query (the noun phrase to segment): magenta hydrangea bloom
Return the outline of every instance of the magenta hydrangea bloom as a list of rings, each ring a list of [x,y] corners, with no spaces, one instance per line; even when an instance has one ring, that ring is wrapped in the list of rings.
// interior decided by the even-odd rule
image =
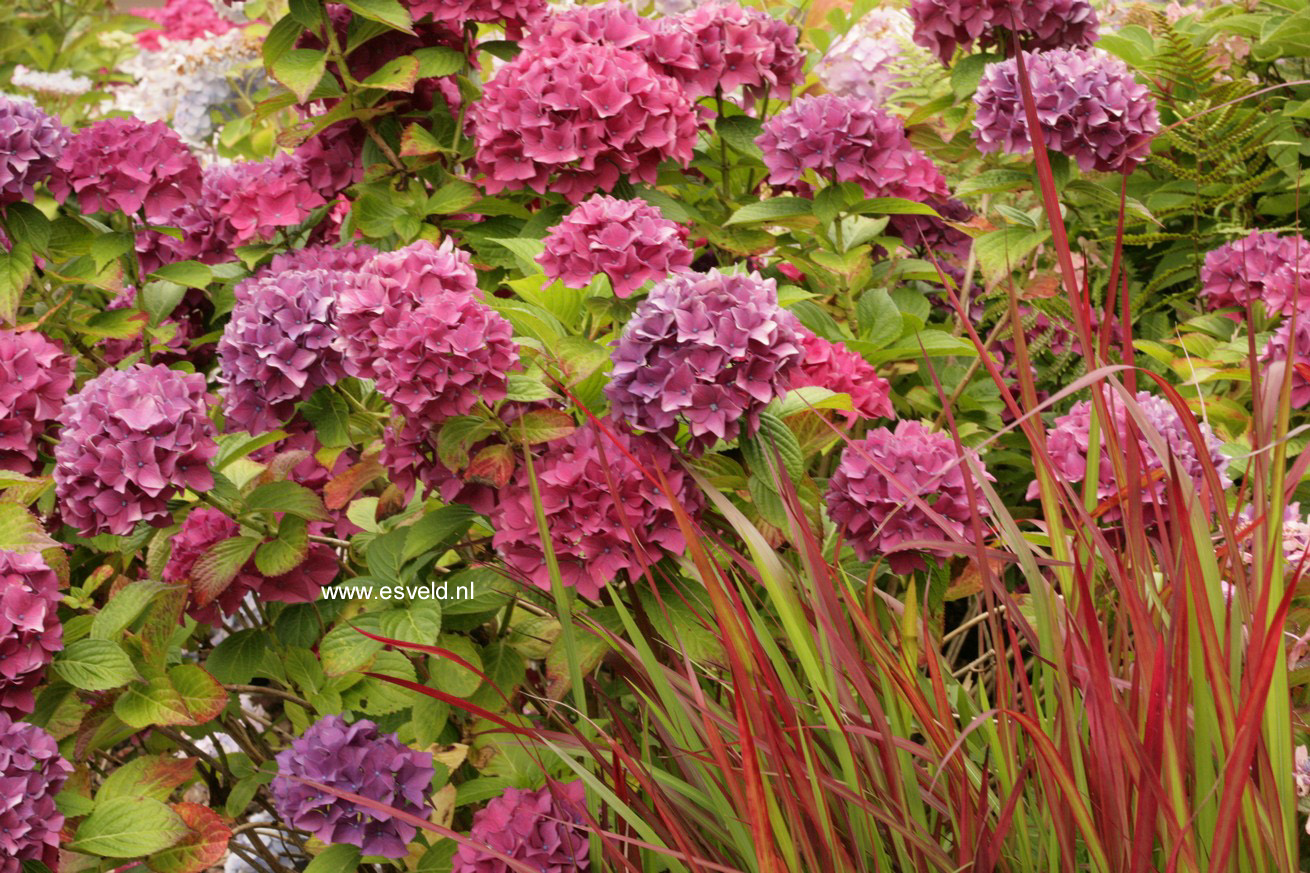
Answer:
[[[1149,157],[1151,141],[1160,128],[1157,107],[1148,87],[1137,82],[1124,62],[1100,50],[1056,50],[1025,54],[1025,64],[1030,78],[1036,109],[1046,146],[1075,160],[1083,171],[1129,172]],[[977,108],[973,135],[980,151],[1026,154],[1032,149],[1014,58],[987,66],[974,98]]]
[[[55,453],[56,465],[54,473],[56,492],[65,520],[86,536],[104,533],[127,535],[140,520],[160,527],[172,521],[166,502],[184,490],[205,491],[213,487],[214,479],[207,465],[217,453],[214,424],[208,419],[205,376],[138,364],[128,370],[106,370],[86,384],[66,402],[57,420],[64,426]]]
[[[0,710],[0,873],[21,873],[24,861],[41,861],[50,869],[57,869],[60,835],[65,819],[56,806],[55,799],[74,768],[60,755],[55,739],[44,730],[34,725],[15,720]]]
[[[0,330],[0,468],[26,474],[35,471],[41,441],[57,418],[74,380],[75,359],[63,352],[61,345],[34,331]]]
[[[651,68],[637,53],[607,45],[585,45],[565,42],[522,54],[501,68],[485,88],[483,97],[469,109],[476,150],[475,160],[489,193],[527,188],[538,192],[557,191],[576,203],[596,191],[611,191],[623,176],[654,185],[659,164],[671,158],[685,167],[691,159],[699,125],[698,109],[676,82]]]
[[[1273,362],[1283,362],[1291,372],[1291,385],[1290,402],[1294,408],[1303,408],[1310,404],[1310,313],[1296,317],[1296,328],[1294,333],[1292,319],[1287,319],[1281,324],[1260,354],[1259,361],[1267,367]],[[1267,372],[1263,378],[1271,378]]]
[[[328,270],[282,272],[250,279],[236,285],[236,302],[217,349],[228,427],[256,434],[272,430],[291,417],[296,405],[322,386],[333,384],[345,375],[333,314],[336,299],[350,274]]]
[[[841,343],[833,343],[803,328],[797,331],[802,352],[798,367],[794,371],[789,385],[792,389],[809,386],[815,386],[850,395],[853,409],[843,414],[847,423],[852,424],[857,418],[890,418],[895,415],[890,402],[890,386],[864,358]]]
[[[797,319],[778,305],[775,282],[755,274],[724,274],[712,269],[709,273],[678,273],[656,284],[626,326],[614,349],[611,379],[605,390],[616,416],[637,428],[674,437],[681,422],[690,430],[689,451],[699,453],[718,440],[730,440],[756,432],[760,410],[785,391],[802,356]]]
[[[308,183],[326,202],[335,199],[352,186],[363,180],[364,170],[361,158],[361,152],[366,137],[362,128],[357,125],[339,122],[328,127],[306,140],[294,150],[293,156],[303,169]]]
[[[605,195],[595,195],[578,206],[550,231],[544,241],[546,247],[538,260],[548,278],[561,280],[568,287],[584,289],[595,275],[606,274],[616,295],[625,298],[647,281],[690,268],[693,254],[686,244],[687,228],[663,217],[659,210],[641,199],[621,200]]]
[[[395,734],[382,734],[375,723],[364,718],[349,725],[341,716],[328,715],[313,724],[276,757],[278,772],[271,785],[274,804],[280,816],[291,826],[309,832],[326,844],[348,844],[360,847],[363,854],[395,859],[404,858],[418,830],[412,824],[301,782],[309,779],[424,818],[432,813],[426,795],[434,775],[431,753],[417,751],[401,743]]]
[[[914,23],[914,41],[935,54],[943,64],[948,64],[958,47],[968,51],[975,43],[985,46],[998,46],[1003,33],[1017,34],[1027,51],[1089,47],[1097,40],[1099,23],[1096,11],[1088,0],[1027,0],[1021,4],[1009,0],[911,0],[910,15]]]
[[[659,63],[651,51],[651,40],[663,30],[661,23],[641,15],[620,0],[609,0],[601,4],[574,6],[555,10],[535,23],[521,44],[525,51],[539,51],[549,46],[557,49],[563,42],[587,45],[608,45],[618,48],[635,50],[654,65]]]
[[[33,690],[39,685],[54,654],[63,648],[63,632],[56,611],[61,598],[59,579],[39,553],[22,553],[0,550],[0,711],[18,719],[32,713],[35,703]]]
[[[579,780],[565,784],[557,783],[535,791],[524,790],[511,787],[475,814],[469,839],[536,870],[567,873],[590,870],[589,845],[586,832],[576,825],[584,820],[586,807],[585,789]],[[507,873],[510,869],[505,861],[472,844],[462,843],[453,860],[452,873]]]
[[[825,95],[799,98],[764,124],[762,133],[757,139],[773,185],[795,186],[807,170],[827,181],[858,183],[868,197],[900,197],[919,201],[950,196],[945,179],[929,158],[910,144],[902,122],[866,98]]]
[[[1310,242],[1298,235],[1280,235],[1270,232],[1254,231],[1245,238],[1227,243],[1207,253],[1201,271],[1201,296],[1209,309],[1241,308],[1244,312],[1247,302],[1262,301],[1268,313],[1290,315],[1295,308],[1303,313],[1310,309]]]
[[[961,551],[947,546],[914,546],[909,543],[958,539],[973,543],[972,512],[965,485],[965,462],[949,434],[931,431],[918,421],[900,421],[894,431],[884,427],[870,432],[864,439],[851,441],[844,449],[837,469],[830,479],[826,499],[829,514],[862,561],[884,556],[894,572],[903,573],[924,568],[923,554],[947,558]],[[982,468],[976,452],[966,450],[990,481],[993,477]],[[979,513],[988,514],[986,503],[977,503]],[[922,507],[925,502],[931,509],[931,514]]]
[[[219,36],[236,27],[234,23],[219,15],[210,0],[168,0],[161,8],[141,7],[132,9],[132,14],[156,21],[160,26],[138,32],[136,36],[139,46],[147,51],[158,51],[162,46],[162,40],[187,41],[208,36]]]
[[[281,228],[303,223],[317,207],[325,205],[326,201],[310,182],[305,164],[292,155],[282,153],[262,161],[246,161],[212,165],[205,170],[203,195],[206,204],[224,224],[225,236],[233,246],[268,240]]]
[[[68,131],[59,121],[42,111],[30,100],[0,94],[0,206],[19,201],[29,201],[34,197],[35,186],[50,177],[58,162],[68,141]]]
[[[768,93],[777,99],[790,95],[792,87],[803,82],[806,54],[798,44],[798,28],[772,17],[761,9],[718,0],[713,0],[667,22],[672,34],[664,38],[667,44],[657,49],[665,59],[660,68],[681,83],[693,99],[713,95],[720,89],[726,94],[741,88],[749,101]],[[675,46],[686,47],[680,54],[674,55]],[[678,42],[678,32],[686,37]]]
[[[136,233],[135,244],[142,272],[147,275],[165,264],[194,259],[209,264],[217,264],[234,258],[230,229],[205,202],[199,200],[181,205],[166,216],[157,216],[153,223],[162,226],[176,228],[180,231],[181,239],[160,231],[141,230]]]
[[[362,243],[351,243],[341,246],[333,246],[321,244],[276,253],[266,268],[261,269],[259,275],[273,275],[290,271],[302,271],[323,270],[345,272],[359,272],[378,255],[377,249]]]
[[[144,214],[146,221],[153,224],[167,224],[176,211],[201,197],[202,171],[198,161],[178,135],[163,122],[147,123],[134,118],[111,118],[97,122],[78,132],[71,138],[58,161],[56,171],[49,181],[51,191],[61,203],[76,193],[82,211],[88,213],[118,211],[129,215]]]
[[[537,21],[547,10],[546,0],[403,0],[414,20],[419,21],[431,15],[431,20],[450,23],[460,27],[469,22],[483,22],[504,24],[511,38],[517,37],[523,27]]]
[[[533,465],[563,582],[587,598],[598,598],[600,590],[621,572],[634,579],[666,553],[680,554],[687,545],[659,480],[661,473],[681,506],[693,515],[700,507],[700,493],[688,475],[675,462],[670,448],[654,437],[631,434],[607,418],[600,423],[617,441],[590,422],[566,438],[549,444]],[[507,564],[541,589],[549,591],[551,583],[542,546],[526,467],[520,467],[492,511],[493,545]]]
[[[1121,497],[1145,502],[1149,507],[1144,511],[1149,522],[1155,514],[1148,504],[1167,506],[1167,478],[1171,469],[1179,469],[1198,490],[1203,483],[1203,466],[1181,416],[1167,399],[1140,390],[1135,397],[1150,427],[1163,438],[1171,457],[1168,462],[1163,461],[1143,436],[1135,418],[1129,414],[1118,395],[1106,394],[1111,407],[1120,446],[1124,446],[1129,438],[1129,421],[1138,447],[1144,482],[1119,484],[1106,444],[1103,421],[1097,488],[1098,501]],[[1079,401],[1065,414],[1056,418],[1053,427],[1048,430],[1047,447],[1058,476],[1068,483],[1080,483],[1086,476],[1092,412],[1092,401]],[[1197,426],[1204,441],[1206,452],[1218,475],[1222,488],[1231,484],[1227,471],[1229,459],[1220,451],[1222,444],[1205,421],[1198,421]],[[1116,504],[1101,516],[1109,522],[1123,517]],[[1037,498],[1038,490],[1035,480],[1028,488],[1027,499]]]

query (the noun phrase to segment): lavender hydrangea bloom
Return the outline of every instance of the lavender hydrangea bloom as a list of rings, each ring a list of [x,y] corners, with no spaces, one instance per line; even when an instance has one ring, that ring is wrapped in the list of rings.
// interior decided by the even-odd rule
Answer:
[[[1245,238],[1224,244],[1206,254],[1200,276],[1202,285],[1200,295],[1210,309],[1239,308],[1245,311],[1246,303],[1261,299],[1268,313],[1290,315],[1295,308],[1303,312],[1310,308],[1310,241],[1296,235],[1280,235],[1270,232],[1254,231]]]
[[[558,784],[533,791],[510,788],[475,814],[470,839],[517,861],[532,869],[557,873],[590,870],[587,835],[578,825],[585,813],[585,792],[581,780],[565,784]],[[473,845],[461,844],[454,859],[451,873],[507,873],[509,868],[506,862]]]
[[[231,426],[257,434],[272,430],[294,413],[294,407],[321,386],[333,384],[345,374],[333,316],[335,300],[347,281],[347,274],[328,270],[286,272],[245,280],[235,288],[236,303],[218,346],[220,381],[224,386],[225,414]]]
[[[1009,0],[911,0],[910,14],[914,22],[914,41],[935,54],[943,64],[948,64],[958,47],[968,51],[975,43],[985,46],[998,45],[1004,32],[1018,35],[1025,49],[1034,50],[1089,47],[1097,40],[1099,23],[1095,9],[1088,0],[1028,0],[1020,4]]]
[[[615,294],[624,299],[648,280],[691,267],[692,253],[686,244],[687,231],[684,227],[663,217],[659,210],[641,199],[621,200],[605,195],[595,195],[578,206],[550,231],[544,241],[545,249],[538,259],[547,277],[560,280],[570,288],[585,288],[595,275],[602,273],[608,276]]]
[[[166,502],[185,489],[203,492],[213,487],[213,477],[207,465],[217,453],[214,427],[206,413],[207,397],[205,376],[138,364],[127,370],[108,370],[93,378],[65,404],[57,420],[64,426],[55,453],[54,481],[64,519],[84,535],[129,534],[139,520],[161,527],[171,521]]]
[[[903,10],[876,8],[861,18],[844,34],[832,43],[815,70],[824,87],[832,94],[865,98],[877,104],[883,104],[888,97],[908,84],[911,70],[925,54],[910,42],[913,30],[911,20]]]
[[[58,850],[64,817],[56,808],[55,799],[74,768],[60,755],[55,738],[37,726],[14,720],[4,712],[0,712],[0,873],[21,873],[24,861],[41,861],[53,870],[58,867]]]
[[[899,197],[922,202],[931,198],[945,199],[950,195],[945,179],[929,158],[910,144],[902,122],[866,98],[825,95],[799,98],[764,124],[762,133],[757,139],[773,185],[794,186],[808,170],[827,181],[858,183],[868,197]]]
[[[1122,60],[1099,50],[1060,50],[1025,54],[1025,63],[1031,82],[1037,114],[1047,147],[1074,159],[1083,171],[1129,172],[1149,157],[1151,141],[1160,128],[1156,103],[1147,87],[1137,82]],[[1014,58],[987,66],[975,96],[977,110],[973,135],[980,151],[1026,154],[1032,149]]]
[[[1301,315],[1297,317],[1294,333],[1292,320],[1288,319],[1283,322],[1260,354],[1260,363],[1266,367],[1273,363],[1282,362],[1291,370],[1291,381],[1290,402],[1293,407],[1299,409],[1310,404],[1310,315]]]
[[[358,845],[364,854],[396,859],[405,857],[417,830],[413,825],[298,781],[313,780],[425,818],[432,812],[425,796],[434,775],[431,754],[404,746],[394,734],[380,734],[376,724],[364,718],[350,725],[339,716],[329,715],[310,726],[303,735],[276,756],[279,774],[272,782],[273,801],[280,816],[294,827],[311,833],[325,843]]]
[[[63,648],[62,626],[56,612],[61,597],[59,579],[39,553],[22,553],[0,550],[0,711],[18,719],[32,713],[35,703],[33,691],[41,682],[54,653]]]
[[[0,205],[33,199],[36,185],[49,178],[62,154],[68,140],[68,132],[58,120],[48,115],[27,99],[0,95]]]
[[[626,326],[614,349],[611,380],[605,390],[616,416],[637,428],[675,437],[680,421],[691,431],[688,450],[699,454],[719,439],[733,440],[741,433],[752,434],[758,427],[759,412],[774,398],[784,393],[802,354],[795,317],[778,306],[775,281],[755,275],[725,274],[715,271],[677,274],[657,283]]]
[[[26,474],[35,471],[41,438],[51,430],[74,380],[75,359],[63,352],[61,345],[34,331],[0,330],[0,468]]]
[[[923,547],[906,545],[913,542],[940,541],[954,537],[973,542],[972,509],[966,492],[964,463],[950,434],[930,431],[918,421],[901,421],[894,431],[882,427],[847,445],[829,484],[826,502],[831,519],[842,528],[848,541],[862,561],[885,556],[891,569],[899,574],[925,566],[923,554],[949,557],[958,551],[946,546]],[[977,503],[977,511],[987,515],[986,503]],[[914,497],[931,507],[930,515]],[[965,450],[981,466],[974,451]],[[994,478],[982,468],[987,479]]]

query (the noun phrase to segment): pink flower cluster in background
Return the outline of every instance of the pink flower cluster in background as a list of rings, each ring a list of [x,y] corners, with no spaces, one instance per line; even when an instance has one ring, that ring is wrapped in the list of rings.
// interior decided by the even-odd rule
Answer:
[[[1267,313],[1289,315],[1295,308],[1303,313],[1310,309],[1310,242],[1298,235],[1281,235],[1270,232],[1253,231],[1248,236],[1225,244],[1207,253],[1200,273],[1201,285],[1200,296],[1209,309],[1238,308],[1244,315],[1247,304],[1257,300],[1262,301]]]
[[[958,47],[966,51],[978,44],[984,47],[998,46],[1005,33],[1017,35],[1024,48],[1029,51],[1065,48],[1089,47],[1097,40],[1099,23],[1096,11],[1088,0],[1027,0],[1021,3],[1010,0],[911,0],[910,14],[914,22],[914,41],[935,54],[943,64],[949,64]]]
[[[531,869],[568,873],[590,870],[589,843],[585,830],[572,824],[582,821],[587,811],[584,784],[579,780],[565,784],[556,783],[534,791],[511,787],[474,814],[470,838],[475,843],[487,846]],[[506,862],[471,844],[460,844],[454,859],[451,873],[503,873],[509,869]]]
[[[54,170],[66,146],[69,132],[58,120],[48,115],[29,100],[0,94],[0,206],[20,201],[29,201],[33,198],[36,185],[46,180]]]

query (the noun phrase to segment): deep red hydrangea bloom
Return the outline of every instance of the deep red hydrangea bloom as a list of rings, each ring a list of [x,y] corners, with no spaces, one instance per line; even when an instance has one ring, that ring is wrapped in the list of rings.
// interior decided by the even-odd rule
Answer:
[[[662,473],[681,506],[693,513],[699,509],[700,493],[688,475],[675,463],[671,450],[657,438],[632,434],[607,418],[601,423],[617,442],[590,422],[568,437],[549,444],[533,465],[563,583],[592,599],[621,572],[634,579],[666,553],[680,554],[687,545],[657,477]],[[551,583],[540,538],[526,467],[519,467],[507,488],[502,490],[492,515],[493,543],[505,562],[538,587],[549,591]]]
[[[831,519],[841,527],[848,542],[863,561],[884,556],[894,572],[901,573],[924,568],[923,554],[950,557],[960,550],[944,546],[915,546],[910,543],[949,540],[955,537],[972,543],[971,506],[966,493],[964,463],[950,434],[930,431],[918,421],[901,421],[894,431],[884,427],[870,432],[863,440],[851,441],[843,451],[841,460],[829,483],[826,502]],[[978,511],[987,515],[986,503],[977,503]],[[965,450],[980,465],[976,452]],[[922,505],[931,507],[931,515]]]
[[[757,274],[725,274],[713,269],[708,273],[678,273],[656,284],[626,326],[614,349],[611,379],[605,390],[616,416],[635,427],[674,438],[681,423],[688,427],[691,438],[687,451],[699,453],[718,440],[734,440],[740,433],[753,434],[758,427],[758,415],[772,399],[785,393],[803,354],[796,319],[777,304],[776,283]]]
[[[267,267],[260,271],[260,275],[273,275],[290,271],[324,270],[346,272],[358,272],[378,255],[377,249],[363,243],[351,243],[343,246],[313,245],[298,249],[292,249],[275,254]]]
[[[74,380],[75,359],[63,352],[61,345],[34,331],[0,330],[0,468],[26,474],[35,471],[41,437],[49,432],[52,424],[57,418]]]
[[[950,195],[945,179],[929,158],[909,143],[902,121],[863,97],[828,95],[800,98],[766,122],[757,140],[770,173],[770,184],[792,186],[801,182],[805,171],[813,171],[825,181],[856,182],[869,197],[899,197],[921,201],[931,198],[945,199]]]
[[[624,299],[648,280],[690,268],[693,254],[686,244],[687,228],[663,217],[660,211],[641,199],[621,200],[605,195],[595,195],[578,206],[550,231],[545,240],[545,248],[538,260],[547,276],[573,288],[585,288],[596,274],[606,274],[616,295]]]
[[[161,27],[142,30],[136,35],[139,46],[148,51],[158,51],[162,46],[161,40],[184,41],[210,36],[218,36],[237,27],[234,23],[218,14],[209,0],[169,0],[161,8],[141,7],[132,9],[132,14],[156,21]]]
[[[87,213],[119,211],[129,215],[143,214],[149,224],[167,224],[176,211],[200,198],[202,181],[201,165],[178,135],[163,122],[146,123],[134,118],[110,118],[93,124],[76,133],[65,148],[49,184],[52,192],[61,203],[76,193],[82,211]]]
[[[219,381],[224,385],[225,413],[229,427],[259,434],[274,429],[293,415],[296,406],[320,387],[333,384],[345,375],[334,319],[335,300],[348,280],[349,274],[331,270],[287,271],[250,279],[236,285],[236,302],[217,349],[220,365]]]
[[[403,0],[414,20],[420,21],[430,17],[433,21],[449,23],[461,28],[467,22],[503,23],[510,38],[517,38],[523,27],[533,23],[546,13],[547,5],[546,0]]]
[[[185,489],[205,491],[213,487],[213,477],[207,465],[217,453],[214,426],[206,414],[208,399],[205,376],[138,364],[127,370],[107,370],[88,382],[66,402],[57,420],[64,426],[55,450],[56,467],[54,474],[57,495],[65,520],[85,536],[105,533],[128,535],[139,520],[162,527],[171,521],[166,502]]]
[[[802,355],[789,383],[790,388],[815,386],[850,395],[853,409],[843,414],[849,424],[859,418],[889,418],[895,416],[890,401],[890,386],[864,358],[841,343],[833,343],[803,328],[797,330]]]
[[[576,203],[596,191],[611,191],[623,176],[654,185],[659,164],[671,158],[685,167],[691,160],[700,118],[689,96],[671,79],[653,70],[637,53],[609,46],[562,43],[522,54],[502,68],[486,86],[482,98],[470,108],[471,125],[477,148],[475,160],[489,193],[530,188],[538,192],[557,191]]]
[[[1209,309],[1239,308],[1244,312],[1247,303],[1261,299],[1268,313],[1290,315],[1295,308],[1305,314],[1310,308],[1310,241],[1296,235],[1280,235],[1269,232],[1254,231],[1245,238],[1224,244],[1206,254],[1200,276],[1202,285],[1200,295]]]
[[[558,783],[533,792],[511,787],[475,814],[469,838],[535,870],[569,873],[591,869],[586,831],[575,825],[585,819],[585,788],[580,780],[565,784]],[[453,862],[452,873],[508,873],[509,868],[506,862],[471,844],[465,843],[460,845]]]
[[[59,580],[38,552],[23,554],[0,549],[0,711],[18,719],[32,713],[35,703],[33,690],[39,685],[54,654],[63,648],[62,626],[56,613],[61,597]]]
[[[1139,390],[1136,399],[1151,429],[1162,437],[1171,457],[1164,462],[1143,436],[1135,418],[1130,415],[1118,395],[1107,393],[1121,448],[1129,440],[1129,421],[1143,467],[1143,482],[1120,485],[1106,444],[1103,421],[1097,487],[1097,500],[1119,497],[1167,506],[1167,478],[1171,469],[1179,469],[1198,490],[1203,482],[1203,466],[1181,416],[1167,399]],[[1092,412],[1091,401],[1079,401],[1065,414],[1056,418],[1048,433],[1048,450],[1060,478],[1071,484],[1081,482],[1086,476]],[[1205,421],[1198,421],[1197,426],[1204,440],[1210,461],[1215,466],[1222,488],[1231,484],[1226,471],[1230,460],[1220,451],[1222,444]],[[1116,505],[1103,514],[1104,520],[1115,521],[1123,516]],[[1027,499],[1036,499],[1039,490],[1035,481],[1028,486]],[[1154,517],[1149,507],[1145,513],[1148,521]]]
[[[152,342],[150,363],[170,364],[183,360],[190,360],[201,370],[212,360],[213,344],[205,343],[192,350],[191,342],[206,334],[206,325],[215,308],[203,290],[192,288],[187,290],[173,311],[161,321],[161,326],[171,325],[175,333],[165,342]],[[101,357],[110,365],[116,365],[131,356],[142,352],[144,348],[142,335],[127,339],[105,339],[99,345]],[[137,304],[137,288],[128,285],[106,306],[108,310],[135,308]]]
[[[1160,128],[1156,103],[1147,86],[1138,83],[1124,62],[1100,50],[1057,50],[1025,54],[1025,61],[1046,146],[1075,160],[1083,171],[1129,172],[1149,157],[1151,141]],[[981,152],[1029,153],[1032,148],[1014,58],[986,67],[974,99],[977,106],[973,136]]]
[[[203,194],[205,203],[224,225],[224,237],[234,246],[270,240],[279,228],[294,226],[305,221],[314,209],[327,203],[310,182],[305,164],[292,155],[282,153],[264,161],[242,161],[229,164],[215,164],[205,169]]]
[[[798,29],[773,17],[761,9],[713,0],[667,22],[670,34],[664,37],[666,44],[655,48],[663,59],[660,68],[679,82],[693,98],[714,95],[719,88],[726,94],[741,88],[749,101],[767,93],[776,98],[788,97],[793,86],[803,83],[806,53],[798,46]]]
[[[74,769],[59,753],[57,742],[48,732],[34,725],[14,720],[6,713],[0,711],[0,873],[21,873],[24,861],[41,861],[50,869],[57,869],[61,829],[66,819],[56,806],[55,799]]]
[[[328,715],[313,724],[276,757],[278,772],[271,785],[274,804],[280,816],[293,827],[310,832],[324,843],[360,846],[363,854],[396,859],[405,857],[418,829],[413,825],[299,781],[312,780],[424,818],[432,812],[426,796],[434,775],[432,755],[403,745],[394,733],[382,734],[375,723],[364,718],[349,725],[341,716]]]
[[[326,202],[335,199],[352,186],[363,180],[364,170],[361,157],[365,137],[362,127],[345,123],[337,123],[326,128],[308,139],[294,149],[293,155],[303,168],[308,183]]]
[[[1088,0],[1026,0],[1022,4],[1009,0],[912,0],[909,13],[914,22],[914,41],[936,54],[943,64],[948,64],[958,47],[968,51],[975,43],[985,46],[999,45],[1001,33],[1017,34],[1026,50],[1041,50],[1090,47],[1097,40],[1099,23],[1096,11]]]
[[[68,131],[58,120],[48,115],[29,100],[0,94],[0,206],[19,201],[30,201],[34,196],[35,186],[49,178],[62,154],[68,140]]]
[[[216,544],[241,534],[239,525],[220,511],[206,507],[199,507],[192,510],[177,533],[172,536],[170,557],[161,575],[164,583],[189,585],[190,591],[186,612],[201,623],[217,624],[221,617],[234,614],[248,595],[255,594],[260,600],[287,603],[308,603],[318,599],[324,586],[330,583],[337,574],[338,564],[331,547],[318,543],[310,543],[305,560],[291,571],[273,578],[260,573],[251,557],[222,590],[210,590],[192,575],[196,563]],[[322,532],[324,525],[317,522],[310,527],[315,533]]]
[[[1296,328],[1293,333],[1293,321],[1289,318],[1283,322],[1260,354],[1260,362],[1267,366],[1272,363],[1283,362],[1291,372],[1291,386],[1290,401],[1293,407],[1300,409],[1310,404],[1310,313],[1303,313],[1296,317]]]

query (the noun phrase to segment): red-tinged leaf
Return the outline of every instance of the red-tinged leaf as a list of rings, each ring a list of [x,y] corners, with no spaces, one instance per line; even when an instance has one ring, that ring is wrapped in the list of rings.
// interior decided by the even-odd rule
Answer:
[[[255,537],[238,536],[217,543],[209,548],[197,561],[192,570],[190,578],[192,597],[197,606],[205,606],[212,602],[228,587],[239,571],[254,553],[261,541]]]
[[[400,156],[405,157],[416,157],[434,154],[440,151],[441,147],[434,137],[431,132],[417,123],[411,123],[402,134]]]
[[[332,478],[324,487],[323,491],[325,506],[330,510],[343,509],[357,493],[385,472],[375,456],[369,456]]]
[[[313,456],[309,451],[301,449],[294,449],[281,452],[275,455],[268,463],[267,469],[259,478],[258,483],[265,484],[271,482],[284,480],[290,476],[293,469],[304,461]]]
[[[162,592],[147,608],[146,616],[139,630],[139,637],[143,656],[147,663],[161,669],[166,663],[171,641],[176,631],[189,596],[188,587],[179,585]]]
[[[177,758],[171,755],[146,755],[130,759],[113,771],[95,794],[98,801],[119,797],[149,797],[165,802],[175,789],[194,777],[198,758]]]
[[[530,412],[521,417],[515,424],[515,432],[530,445],[548,442],[568,436],[576,430],[577,426],[572,416],[562,410],[542,409]]]
[[[214,677],[196,665],[184,664],[169,669],[167,676],[159,675],[144,683],[135,683],[127,688],[115,703],[114,712],[125,724],[138,729],[153,725],[168,726],[174,725],[194,726],[206,723],[221,713],[228,701],[228,693]]]
[[[171,805],[190,831],[181,841],[168,849],[150,856],[146,862],[147,866],[158,873],[201,873],[220,862],[226,854],[232,830],[219,814],[204,806],[194,803],[182,802]]]
[[[503,443],[482,448],[473,458],[465,475],[467,481],[483,483],[501,489],[507,485],[515,469],[515,457],[511,448]]]

